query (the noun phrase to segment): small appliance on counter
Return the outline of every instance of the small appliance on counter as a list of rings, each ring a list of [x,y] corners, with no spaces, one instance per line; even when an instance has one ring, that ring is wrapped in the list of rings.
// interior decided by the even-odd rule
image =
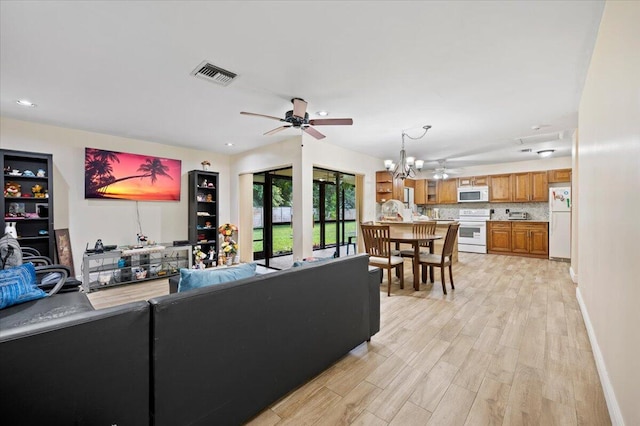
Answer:
[[[511,220],[528,220],[529,218],[529,216],[527,212],[509,212],[508,215],[508,219]]]

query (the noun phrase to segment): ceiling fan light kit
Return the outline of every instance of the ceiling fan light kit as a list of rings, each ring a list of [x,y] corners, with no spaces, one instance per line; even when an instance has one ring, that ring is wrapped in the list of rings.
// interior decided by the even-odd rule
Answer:
[[[537,153],[540,157],[547,158],[545,157],[550,157],[555,151],[554,149],[547,149],[543,150],[537,151]]]
[[[424,137],[428,131],[433,126],[429,125],[423,126],[424,132],[419,136],[414,138],[410,136],[404,131],[402,133],[402,143],[399,162],[396,164],[391,160],[385,160],[384,165],[386,170],[393,175],[394,178],[403,180],[407,178],[412,178],[416,176],[416,170],[421,171],[424,165],[424,160],[417,160],[412,156],[407,157],[405,149],[405,136],[410,139],[414,140],[418,140]]]
[[[264,133],[264,135],[272,135],[288,128],[298,128],[316,139],[324,139],[326,136],[311,126],[326,125],[352,125],[354,121],[350,118],[309,119],[309,115],[307,111],[307,102],[300,98],[293,98],[291,101],[293,105],[293,109],[285,113],[285,118],[281,118],[273,116],[248,112],[240,112],[240,114],[261,117],[288,123]]]

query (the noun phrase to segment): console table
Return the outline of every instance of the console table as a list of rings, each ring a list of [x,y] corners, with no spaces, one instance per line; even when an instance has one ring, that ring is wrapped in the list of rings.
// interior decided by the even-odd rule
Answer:
[[[179,274],[179,268],[189,268],[191,264],[192,245],[174,246],[167,244],[161,244],[136,248],[124,246],[114,250],[101,253],[84,253],[83,258],[83,267],[82,271],[83,279],[82,287],[86,293],[110,287],[169,277]]]

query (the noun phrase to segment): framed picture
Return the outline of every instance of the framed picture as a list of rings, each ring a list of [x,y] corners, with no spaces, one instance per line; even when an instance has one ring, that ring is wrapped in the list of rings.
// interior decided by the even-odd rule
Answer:
[[[75,274],[71,246],[68,229],[59,229],[54,231],[56,242],[56,248],[58,260],[59,264],[66,266],[70,269],[71,273],[71,277],[75,277]]]
[[[181,185],[181,160],[144,155],[118,152],[92,148],[85,148],[85,199],[119,199],[143,201],[179,201]]]

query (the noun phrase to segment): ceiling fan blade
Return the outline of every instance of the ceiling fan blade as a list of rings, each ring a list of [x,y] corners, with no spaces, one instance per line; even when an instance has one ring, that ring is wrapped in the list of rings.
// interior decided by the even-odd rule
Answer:
[[[284,125],[271,130],[263,134],[264,135],[272,135],[286,129],[287,128],[291,127],[291,125]]]
[[[307,102],[299,98],[294,98],[293,100],[292,98],[293,106],[293,114],[295,117],[304,118],[305,116],[306,111],[307,107]]]
[[[240,114],[245,115],[262,117],[271,119],[279,121],[285,121],[285,120],[280,118],[268,115],[260,114],[256,113],[244,112],[240,112]]]
[[[353,123],[353,119],[349,118],[332,118],[330,119],[313,119],[309,120],[309,124],[314,125],[352,125]]]
[[[317,139],[322,139],[327,137],[312,127],[308,126],[303,126],[302,129],[304,131],[310,135]]]

